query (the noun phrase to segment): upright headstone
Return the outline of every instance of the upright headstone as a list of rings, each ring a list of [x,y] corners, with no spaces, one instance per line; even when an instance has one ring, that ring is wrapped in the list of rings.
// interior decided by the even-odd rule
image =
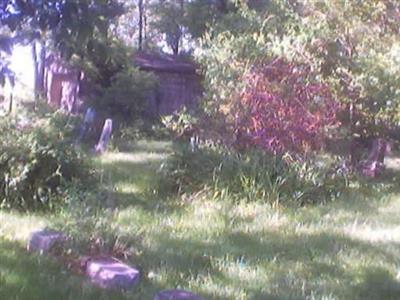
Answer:
[[[198,137],[196,136],[192,136],[190,139],[190,143],[191,151],[194,152],[198,149]]]
[[[77,140],[78,142],[82,141],[85,136],[89,131],[93,125],[95,119],[96,113],[93,107],[88,107],[85,114],[83,122],[80,129],[79,135]]]
[[[187,291],[183,290],[164,290],[158,293],[157,293],[153,300],[204,300],[203,298],[197,295]]]
[[[110,119],[106,119],[104,124],[102,132],[99,140],[96,146],[95,147],[95,151],[98,155],[99,154],[103,153],[106,149],[108,144],[111,137],[112,131],[112,120]]]
[[[384,157],[386,152],[387,144],[385,140],[381,138],[378,138],[373,141],[371,152],[369,154],[367,159],[361,162],[359,167],[362,174],[365,176],[374,178],[382,174],[384,170]]]
[[[384,162],[384,158],[386,150],[386,142],[385,140],[381,138],[378,138],[373,141],[371,153],[369,154],[368,161],[376,161],[383,164]]]

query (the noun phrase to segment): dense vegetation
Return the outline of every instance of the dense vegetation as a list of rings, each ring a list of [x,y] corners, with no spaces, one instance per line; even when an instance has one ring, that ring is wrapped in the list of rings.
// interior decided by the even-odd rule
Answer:
[[[0,180],[1,184],[0,188],[1,208],[16,208],[25,210],[46,209],[55,208],[64,202],[66,188],[70,185],[79,182],[79,186],[90,185],[91,169],[87,156],[83,152],[78,150],[74,145],[77,126],[77,120],[60,113],[53,113],[40,117],[34,115],[26,116],[22,119],[16,120],[9,118],[1,121],[0,126],[2,133],[2,138],[0,142]]]
[[[291,138],[293,120],[287,121],[290,114],[286,109],[301,98],[303,116],[311,113],[311,118],[297,118],[296,126],[304,135],[309,129],[326,132],[323,127],[333,124],[323,118],[334,113],[341,126],[339,132],[350,138],[355,134],[365,137],[378,134],[382,134],[397,123],[399,86],[394,79],[398,77],[399,70],[395,62],[398,58],[399,36],[399,28],[393,23],[398,15],[398,4],[394,1],[378,1],[373,3],[339,2],[326,1],[310,2],[296,1],[291,4],[280,1],[268,1],[268,4],[260,5],[252,9],[243,4],[236,12],[229,14],[205,37],[199,54],[206,69],[205,73],[209,94],[206,108],[212,111],[222,111],[226,116],[228,122],[236,125],[237,113],[243,106],[243,101],[248,101],[250,108],[246,110],[250,115],[244,119],[254,119],[252,133],[259,131],[255,128],[266,121],[271,122],[274,129],[286,128],[283,132],[277,129],[275,133],[264,134],[261,143],[265,144],[272,140],[279,141],[282,137]],[[262,117],[251,116],[251,108],[260,103],[266,109],[270,108],[274,112],[285,111],[285,115],[281,118],[278,112],[272,120],[270,114]],[[314,143],[321,143],[321,136],[316,134]],[[323,109],[313,116],[313,111],[318,110],[318,106]],[[293,146],[288,144],[287,151]],[[256,136],[256,143],[261,136]],[[294,143],[300,144],[302,139]]]
[[[9,66],[14,45],[30,45],[35,68],[34,99],[21,99],[14,89],[16,104],[0,114],[0,298],[75,298],[150,299],[159,289],[176,287],[194,290],[209,299],[399,299],[398,255],[399,193],[398,125],[400,120],[400,3],[396,0],[357,1],[257,0],[92,0],[0,1],[0,87],[19,83]],[[203,81],[204,90],[197,109],[183,108],[169,116],[149,117],[146,110],[147,101],[160,85],[155,75],[133,67],[132,58],[136,51],[167,53],[196,62]],[[79,138],[83,120],[80,115],[68,115],[45,105],[44,59],[47,53],[55,53],[83,72],[81,85],[86,105],[96,108],[96,119],[85,138]],[[138,289],[125,293],[104,292],[80,283],[82,257],[112,255],[139,267],[143,275]],[[32,230],[49,226],[68,234],[65,249],[57,249],[52,259],[29,256],[20,249]],[[374,178],[364,178],[360,168],[375,138],[383,138],[393,144],[391,156],[384,159],[387,169]],[[113,135],[106,153],[95,157],[93,149],[105,118],[113,118]],[[0,105],[8,96],[0,90]],[[60,264],[69,269],[73,276],[60,269]]]
[[[322,162],[317,166],[314,161],[296,161],[289,155],[279,156],[267,155],[261,152],[247,152],[242,154],[228,151],[217,147],[209,147],[202,145],[199,150],[193,151],[188,147],[182,146],[177,149],[171,159],[161,168],[162,178],[162,190],[174,189],[182,193],[205,192],[216,200],[230,199],[232,201],[243,201],[268,202],[275,205],[286,204],[303,205],[309,203],[321,203],[336,199],[346,192],[347,178],[339,168],[335,169],[335,162]]]

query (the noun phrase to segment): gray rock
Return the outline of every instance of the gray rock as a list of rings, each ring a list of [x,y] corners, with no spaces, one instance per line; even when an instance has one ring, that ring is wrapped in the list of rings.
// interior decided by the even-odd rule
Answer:
[[[157,293],[153,300],[205,300],[199,296],[187,291],[181,290],[164,290],[158,293]]]
[[[61,243],[65,241],[66,240],[66,236],[62,233],[57,231],[45,229],[43,230],[37,231],[32,233],[29,240],[27,247],[27,250],[32,252],[34,251],[39,252],[42,254],[44,253],[48,253],[57,243]]]
[[[136,269],[129,266],[112,257],[103,257],[101,258],[90,259],[87,263],[86,268],[86,272],[87,276],[91,279],[92,283],[102,288],[113,289],[120,289],[127,290],[135,286],[139,282],[140,276],[140,272]]]

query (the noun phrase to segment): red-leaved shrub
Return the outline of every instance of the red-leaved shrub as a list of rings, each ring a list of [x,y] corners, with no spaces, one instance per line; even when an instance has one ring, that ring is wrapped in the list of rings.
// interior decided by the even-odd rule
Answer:
[[[245,75],[246,87],[240,96],[240,110],[237,115],[235,124],[238,142],[243,146],[257,146],[272,152],[277,153],[288,151],[300,153],[320,149],[323,144],[326,129],[338,123],[335,116],[340,107],[327,85],[313,79],[309,66],[290,63],[277,59],[270,63],[255,67],[250,73]]]

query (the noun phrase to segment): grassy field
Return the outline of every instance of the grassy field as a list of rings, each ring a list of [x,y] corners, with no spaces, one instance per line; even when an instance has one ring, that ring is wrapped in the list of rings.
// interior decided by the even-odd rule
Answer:
[[[383,183],[375,189],[356,189],[341,200],[321,206],[275,208],[263,203],[233,203],[229,201],[211,201],[205,193],[193,197],[169,198],[153,192],[157,180],[156,171],[172,150],[170,142],[142,142],[123,152],[112,151],[97,159],[96,164],[104,173],[103,183],[113,186],[113,196],[103,201],[102,206],[114,208],[85,213],[86,224],[79,213],[62,212],[51,215],[29,215],[12,212],[0,211],[0,299],[151,299],[158,290],[177,287],[192,290],[209,299],[400,299],[400,200],[395,181],[390,185]],[[128,263],[139,267],[143,275],[140,285],[132,292],[118,293],[100,290],[93,287],[82,278],[69,272],[53,259],[27,254],[24,248],[30,232],[45,225],[58,227],[78,228],[79,234],[88,239],[93,230],[101,231],[104,238],[110,237],[111,244],[122,248],[129,254]],[[396,167],[399,162],[393,159],[389,161],[389,167]]]

